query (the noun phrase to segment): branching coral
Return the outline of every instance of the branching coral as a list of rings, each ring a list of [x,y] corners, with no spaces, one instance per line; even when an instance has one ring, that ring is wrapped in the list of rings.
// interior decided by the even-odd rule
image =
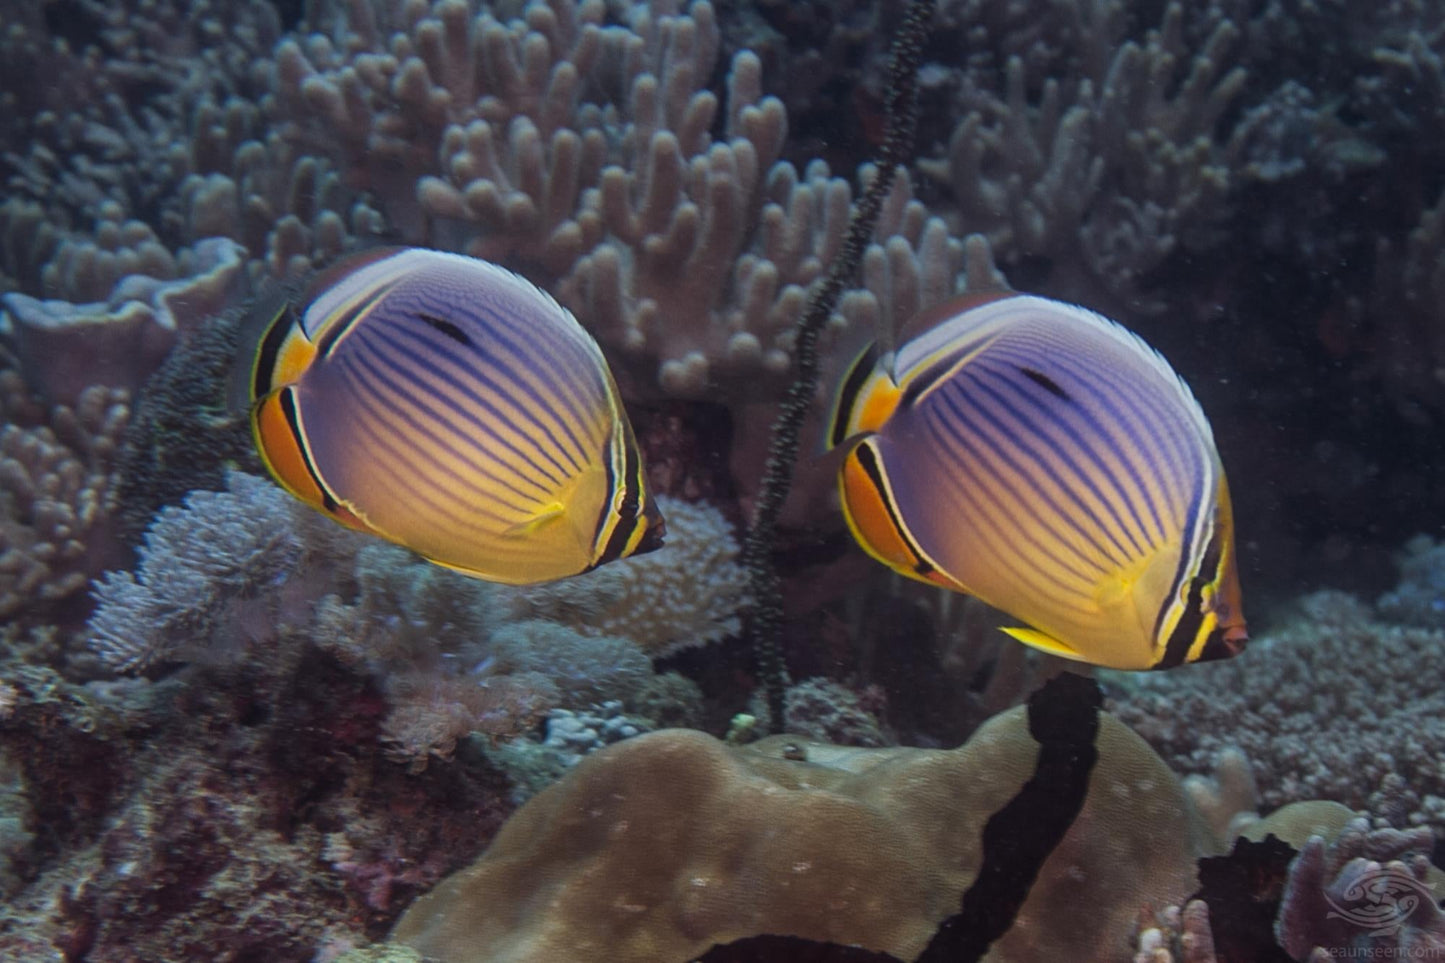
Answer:
[[[13,420],[0,427],[0,616],[8,617],[64,599],[79,591],[115,551],[108,534],[117,477],[114,470],[120,437],[129,416],[128,393],[97,387],[82,392],[75,407],[58,406],[50,412],[47,424],[25,427]]]
[[[1125,38],[1124,4],[1114,0],[1072,5],[1076,23],[1058,25],[1061,33],[1072,36],[1076,69],[1067,81],[1038,77],[1039,68],[1060,56],[1055,52],[1029,60],[1017,52],[1008,59],[1002,95],[965,79],[961,96],[968,110],[951,137],[946,157],[919,166],[952,189],[964,224],[971,230],[985,230],[1004,263],[1040,256],[1087,269],[1115,294],[1135,294],[1140,277],[1159,264],[1178,244],[1197,240],[1220,221],[1220,202],[1229,194],[1234,148],[1215,129],[1247,80],[1244,68],[1228,67],[1240,30],[1229,18],[1219,20],[1195,50],[1185,38],[1186,6],[1169,3],[1159,24],[1140,42]]]
[[[1290,868],[1275,929],[1280,945],[1296,959],[1323,957],[1329,959],[1352,955],[1351,950],[1388,948],[1392,957],[1427,958],[1445,952],[1445,919],[1430,889],[1441,874],[1432,868],[1428,857],[1435,845],[1434,833],[1422,826],[1407,832],[1391,829],[1371,829],[1367,819],[1353,819],[1332,842],[1316,834],[1305,841]]]

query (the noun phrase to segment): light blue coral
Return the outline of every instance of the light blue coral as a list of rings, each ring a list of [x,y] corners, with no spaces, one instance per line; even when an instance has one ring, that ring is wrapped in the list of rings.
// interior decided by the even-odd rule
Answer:
[[[1377,608],[1381,616],[1389,622],[1426,628],[1445,629],[1445,543],[1439,543],[1422,534],[1408,542],[1400,561],[1402,577],[1395,588],[1381,596],[1377,603]]]
[[[105,667],[115,671],[138,671],[165,660],[217,644],[213,634],[231,604],[270,591],[295,570],[303,552],[291,497],[265,480],[239,472],[229,472],[226,492],[196,491],[187,496],[183,506],[166,506],[147,529],[134,572],[110,571],[96,582],[93,592],[98,605],[88,624],[89,649]]]

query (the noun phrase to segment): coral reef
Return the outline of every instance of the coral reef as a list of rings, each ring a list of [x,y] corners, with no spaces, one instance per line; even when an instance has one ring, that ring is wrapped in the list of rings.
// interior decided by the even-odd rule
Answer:
[[[841,746],[876,747],[896,745],[898,741],[888,733],[878,720],[886,704],[886,694],[876,686],[860,694],[837,682],[822,678],[811,678],[786,688],[784,696],[784,723],[777,731],[802,737],[811,741]],[[768,717],[768,708],[761,693],[756,693],[748,706],[760,732],[774,731]]]
[[[846,910],[797,911],[801,932],[915,952],[979,865],[961,856],[943,869],[942,823],[977,825],[1019,788],[1034,752],[1012,714],[988,724],[1058,666],[993,634],[992,615],[967,601],[871,577],[838,524],[830,467],[804,465],[768,559],[783,575],[788,741],[735,749],[661,727],[725,725],[757,683],[736,643],[749,605],[735,522],[752,515],[774,410],[801,350],[793,328],[879,173],[867,165],[898,107],[884,92],[885,48],[906,5],[899,0],[738,4],[687,0],[61,0],[0,3],[0,804],[0,958],[328,960],[383,934],[407,901],[477,854],[515,801],[536,798],[475,871],[513,913],[527,890],[507,854],[545,855],[616,816],[660,818],[684,855],[594,838],[601,865],[671,889],[655,900],[720,940],[811,900],[853,899]],[[1440,677],[1445,622],[1439,546],[1425,538],[1406,548],[1401,584],[1386,593],[1391,547],[1437,515],[1445,478],[1437,428],[1445,408],[1445,139],[1445,40],[1438,3],[944,0],[921,58],[917,138],[821,336],[821,390],[805,394],[802,458],[842,364],[926,304],[999,279],[1115,312],[1177,360],[1209,411],[1236,486],[1249,606],[1331,582],[1380,599],[1374,609],[1337,593],[1314,596],[1238,661],[1108,682],[1115,709],[1183,779],[1108,721],[1103,740],[1139,765],[1110,782],[1128,804],[1096,794],[998,952],[1003,958],[1238,959],[1228,920],[1195,896],[1192,859],[1240,832],[1285,840],[1275,950],[1314,960],[1361,947],[1362,933],[1331,912],[1368,880],[1429,885],[1427,829],[1445,829]],[[636,422],[670,528],[667,548],[555,586],[515,591],[484,586],[325,523],[261,480],[245,422],[224,396],[251,298],[377,239],[473,252],[513,266],[565,301],[604,345]],[[644,910],[599,939],[641,959],[686,928]],[[1442,951],[1440,916],[1425,904],[1381,949]],[[581,883],[557,909],[615,922],[622,885],[593,898]],[[978,737],[955,752],[832,749],[815,743],[955,745],[982,724]],[[538,912],[511,933],[545,946],[556,918]],[[714,856],[741,838],[762,839],[739,870]],[[788,823],[785,800],[806,811],[785,845],[764,831]],[[604,815],[565,822],[557,812],[585,797]],[[743,900],[718,899],[729,872],[749,875]],[[1065,924],[1099,943],[1049,943]],[[858,893],[908,877],[867,907]],[[1135,944],[1127,936],[1144,906],[1154,911]],[[909,836],[906,809],[935,828]],[[678,938],[679,960],[708,947]]]
[[[1229,137],[1217,137],[1219,122],[1246,83],[1247,71],[1229,64],[1240,30],[1231,19],[1220,19],[1195,48],[1185,36],[1185,5],[1166,5],[1161,22],[1139,42],[1129,38],[1125,4],[1104,2],[1074,7],[1075,24],[1059,25],[1071,31],[1077,68],[1063,83],[1041,70],[1054,67],[1060,51],[1032,68],[1021,51],[1007,58],[1003,92],[976,87],[973,73],[960,79],[960,99],[968,108],[950,138],[946,158],[921,164],[921,170],[948,185],[958,205],[958,217],[972,230],[984,230],[1005,264],[1031,257],[1049,258],[1090,271],[1110,293],[1138,295],[1139,281],[1183,243],[1195,241],[1222,217],[1221,203],[1230,193],[1236,146]]]
[[[277,593],[265,591],[288,581],[302,560],[303,546],[296,533],[298,508],[291,497],[266,480],[232,471],[224,493],[201,491],[188,495],[183,507],[164,508],[146,533],[135,572],[113,570],[97,581],[94,592],[97,605],[89,624],[88,648],[106,669],[122,672],[141,670],[162,661],[178,658],[213,657],[221,650],[244,647],[249,627],[274,624]],[[243,614],[236,604],[259,597],[266,600],[262,612]],[[241,638],[221,638],[234,630]],[[205,648],[186,650],[200,642]]]
[[[1275,929],[1280,945],[1296,959],[1353,955],[1350,951],[1387,946],[1394,957],[1427,958],[1445,951],[1445,920],[1432,889],[1445,875],[1430,865],[1429,855],[1435,844],[1434,834],[1423,826],[1407,832],[1386,828],[1372,830],[1367,819],[1353,819],[1332,842],[1317,834],[1308,838],[1290,868]]]
[[[1419,536],[1407,543],[1400,559],[1400,580],[1397,586],[1377,599],[1376,608],[1383,621],[1429,629],[1445,629],[1445,544],[1439,544],[1427,536]]]
[[[74,405],[86,389],[99,385],[135,392],[154,373],[181,337],[235,301],[240,291],[244,250],[226,238],[211,238],[195,244],[184,277],[172,279],[175,269],[147,275],[139,265],[121,269],[121,279],[95,304],[75,304],[60,300],[38,300],[13,291],[0,297],[5,309],[0,316],[0,336],[11,343],[31,387],[53,402]],[[123,236],[128,227],[110,223],[99,234],[103,242],[111,232]]]
[[[45,828],[14,858],[23,884],[10,893],[0,914],[0,958],[30,960],[58,958],[205,960],[306,960],[327,941],[372,939],[407,897],[466,860],[506,814],[505,785],[492,770],[455,766],[413,775],[386,759],[378,735],[383,702],[370,680],[294,638],[271,638],[245,666],[204,667],[182,682],[76,687],[37,670],[11,676],[17,703],[0,726],[0,747],[25,775],[34,826]]]
[[[495,591],[512,619],[542,619],[562,624],[587,637],[617,636],[633,641],[652,659],[687,648],[716,642],[739,633],[741,613],[748,607],[745,572],[737,561],[739,548],[730,523],[715,507],[661,495],[656,501],[669,526],[664,547],[652,553],[623,559],[575,578],[529,587],[500,587]]]
[[[90,577],[115,559],[117,547],[110,538],[118,478],[115,468],[120,438],[130,414],[128,393],[97,386],[82,392],[74,408],[60,404],[41,416],[19,390],[10,372],[0,372],[8,396],[0,405],[6,420],[0,427],[0,616],[11,617],[53,606],[83,590]]]
[[[1020,708],[995,719],[959,750],[849,749],[780,737],[732,750],[703,734],[681,730],[650,733],[587,756],[563,781],[535,797],[503,828],[482,860],[420,899],[399,922],[392,939],[439,960],[471,959],[481,946],[493,961],[597,957],[619,960],[689,959],[716,943],[763,932],[881,948],[903,959],[914,958],[977,872],[981,851],[977,826],[1012,799],[1030,773],[1036,751]],[[1113,720],[1104,717],[1098,738],[1099,760],[1084,807],[1062,844],[1050,857],[1014,926],[995,947],[996,959],[1035,960],[1065,955],[1122,956],[1138,906],[1181,898],[1194,886],[1193,859],[1214,845],[1193,820],[1177,782],[1143,743]],[[636,845],[643,838],[673,840],[667,847]]]
[[[1445,747],[1445,734],[1433,720],[1439,716],[1439,694],[1422,687],[1422,680],[1436,677],[1445,654],[1445,631],[1382,624],[1364,604],[1339,592],[1325,592],[1305,599],[1297,616],[1252,646],[1248,658],[1190,668],[1157,676],[1110,679],[1112,711],[1147,739],[1178,772],[1207,772],[1221,750],[1237,746],[1250,761],[1264,808],[1304,799],[1328,799],[1372,813],[1401,828],[1423,825],[1445,829],[1445,789],[1437,762]]]

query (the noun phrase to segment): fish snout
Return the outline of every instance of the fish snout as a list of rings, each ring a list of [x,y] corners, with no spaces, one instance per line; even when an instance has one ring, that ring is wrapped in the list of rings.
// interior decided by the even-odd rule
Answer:
[[[1197,661],[1204,662],[1231,658],[1242,652],[1247,645],[1249,638],[1247,631],[1242,625],[1218,627],[1209,635]]]
[[[666,533],[666,524],[662,515],[653,508],[647,514],[647,526],[637,547],[632,554],[639,555],[654,551],[663,547]]]

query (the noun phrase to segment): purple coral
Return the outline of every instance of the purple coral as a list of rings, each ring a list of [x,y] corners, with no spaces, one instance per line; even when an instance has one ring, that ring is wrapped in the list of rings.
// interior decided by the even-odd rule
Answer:
[[[1324,950],[1328,958],[1365,955],[1410,959],[1436,958],[1445,953],[1445,915],[1438,906],[1428,855],[1434,845],[1434,834],[1423,827],[1407,832],[1387,828],[1372,830],[1365,819],[1351,821],[1335,842],[1327,844],[1319,835],[1309,838],[1291,865],[1275,929],[1280,944],[1297,960]]]

